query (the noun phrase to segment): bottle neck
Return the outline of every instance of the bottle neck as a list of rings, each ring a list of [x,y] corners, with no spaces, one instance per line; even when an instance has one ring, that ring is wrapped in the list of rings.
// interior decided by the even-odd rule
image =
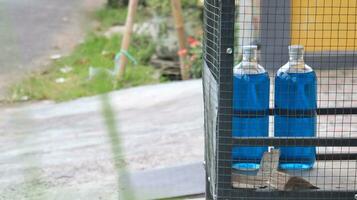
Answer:
[[[258,66],[257,59],[253,57],[249,58],[245,57],[245,59],[243,56],[242,64],[241,66],[246,69],[256,69]]]
[[[298,56],[290,56],[289,61],[289,66],[295,68],[304,68],[305,66],[304,57],[302,56],[296,57]]]
[[[233,69],[234,74],[238,75],[247,74],[258,74],[265,73],[265,69],[258,64],[257,55],[256,45],[251,47],[243,47],[243,49],[242,62],[234,67],[234,71]]]
[[[253,57],[249,58],[245,57],[243,57],[242,61],[244,62],[257,63],[257,59]]]
[[[256,74],[265,73],[264,67],[263,69],[258,63],[256,58],[251,58],[249,59],[243,58],[242,62],[234,68],[234,73],[237,74]]]

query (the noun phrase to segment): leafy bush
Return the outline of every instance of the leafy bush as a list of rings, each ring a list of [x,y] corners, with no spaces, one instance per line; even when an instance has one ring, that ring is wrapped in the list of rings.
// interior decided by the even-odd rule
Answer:
[[[121,6],[127,6],[129,2],[129,0],[107,0],[107,6],[110,8],[117,8]]]
[[[148,0],[147,3],[148,7],[152,9],[160,15],[169,15],[171,12],[171,1],[167,0]],[[199,0],[182,0],[181,2],[183,9],[189,8],[193,8],[197,7]]]
[[[100,21],[103,28],[107,28],[116,25],[124,25],[126,20],[127,13],[127,9],[125,8],[114,8],[116,9],[110,8],[102,8],[95,13],[95,17]]]
[[[189,48],[187,52],[188,62],[187,64],[191,66],[190,73],[191,78],[201,78],[202,76],[202,64],[203,66],[202,57],[203,53],[202,49],[202,45],[200,41],[201,40],[196,39],[192,37],[189,37],[188,40]]]

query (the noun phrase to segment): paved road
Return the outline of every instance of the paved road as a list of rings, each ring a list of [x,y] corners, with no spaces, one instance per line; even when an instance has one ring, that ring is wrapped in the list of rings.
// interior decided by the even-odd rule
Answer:
[[[26,73],[42,66],[48,62],[50,54],[67,52],[70,49],[79,41],[82,36],[84,26],[80,23],[84,20],[87,11],[94,5],[98,5],[104,0],[0,0],[0,43],[1,47],[0,54],[0,96],[4,93],[4,89],[11,82],[19,78]]]

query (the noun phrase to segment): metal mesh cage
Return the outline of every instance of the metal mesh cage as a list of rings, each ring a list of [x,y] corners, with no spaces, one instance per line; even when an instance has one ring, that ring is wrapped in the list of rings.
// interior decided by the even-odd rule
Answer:
[[[205,117],[205,164],[207,180],[207,199],[357,199],[357,91],[357,78],[355,65],[357,64],[357,0],[205,0],[204,27],[204,59],[203,74]],[[293,48],[304,47],[303,59],[294,60],[294,51],[287,48],[291,45],[297,45]],[[257,54],[254,59],[247,58],[247,52],[242,62],[245,46],[257,48]]]

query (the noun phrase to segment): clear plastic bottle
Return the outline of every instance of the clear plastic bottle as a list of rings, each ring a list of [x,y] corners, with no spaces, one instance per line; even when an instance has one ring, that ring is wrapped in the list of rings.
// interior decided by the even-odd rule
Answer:
[[[276,74],[275,83],[275,106],[276,112],[274,120],[274,132],[275,137],[316,137],[316,120],[317,98],[317,80],[316,75],[312,68],[304,63],[304,47],[300,45],[294,45],[289,47],[289,62],[280,68]],[[299,170],[312,168],[316,159],[316,147],[276,147],[281,149],[280,166],[281,169],[290,170]]]
[[[233,136],[238,137],[268,137],[269,121],[269,95],[270,83],[269,76],[265,69],[257,63],[257,46],[243,46],[243,58],[242,62],[234,67],[233,72],[233,103],[234,115],[232,121]],[[251,170],[258,169],[263,153],[268,150],[268,147],[240,147],[234,146],[232,154],[233,160],[233,168],[243,170]]]

